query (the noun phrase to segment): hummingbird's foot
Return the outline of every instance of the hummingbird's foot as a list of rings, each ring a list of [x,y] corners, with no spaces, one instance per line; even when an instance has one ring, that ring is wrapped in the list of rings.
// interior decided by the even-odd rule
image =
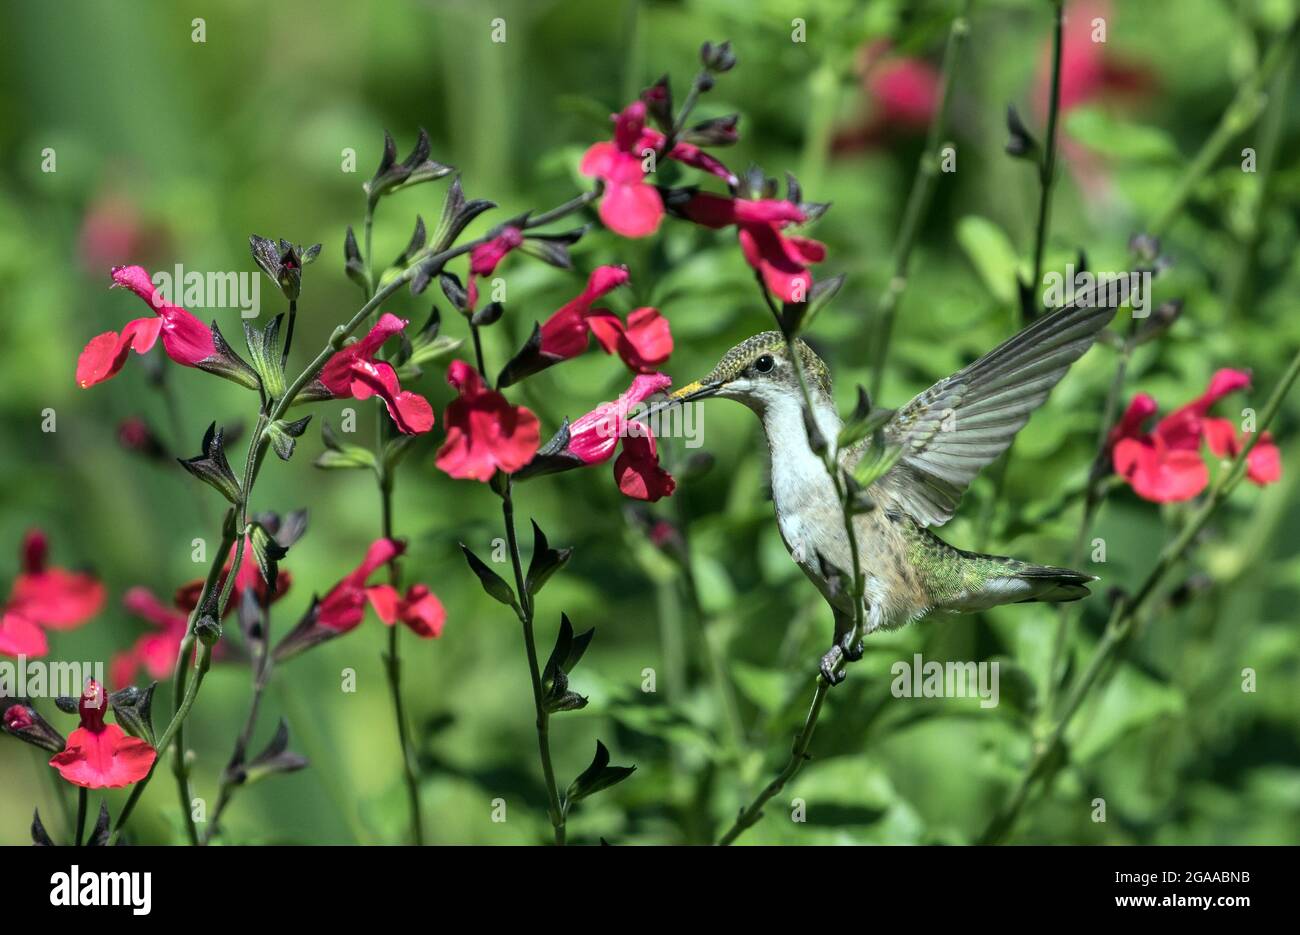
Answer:
[[[843,651],[847,662],[856,662],[862,659],[865,653],[864,641],[860,639],[851,642],[850,634],[845,634],[842,638],[839,644]]]
[[[841,669],[837,671],[841,659],[844,655],[844,649],[837,643],[830,648],[823,656],[820,663],[820,672],[822,677],[831,686],[837,685],[846,678],[847,673]]]

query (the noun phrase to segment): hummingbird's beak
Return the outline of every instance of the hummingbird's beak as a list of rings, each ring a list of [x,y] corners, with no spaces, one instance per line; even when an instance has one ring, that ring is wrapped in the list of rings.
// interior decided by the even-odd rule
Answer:
[[[687,402],[708,397],[716,394],[721,388],[722,384],[702,381],[695,381],[672,392],[668,398],[674,402]]]

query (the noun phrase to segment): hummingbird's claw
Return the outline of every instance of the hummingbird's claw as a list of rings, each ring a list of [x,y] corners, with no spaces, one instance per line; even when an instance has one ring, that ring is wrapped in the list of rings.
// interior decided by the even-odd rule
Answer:
[[[864,643],[861,639],[851,642],[847,633],[840,644],[845,656],[846,661],[851,662],[856,662],[862,659],[865,653],[865,648]]]
[[[823,656],[820,663],[820,672],[823,679],[831,686],[837,685],[845,679],[847,674],[843,669],[836,670],[844,654],[842,647],[837,643],[830,648]]]

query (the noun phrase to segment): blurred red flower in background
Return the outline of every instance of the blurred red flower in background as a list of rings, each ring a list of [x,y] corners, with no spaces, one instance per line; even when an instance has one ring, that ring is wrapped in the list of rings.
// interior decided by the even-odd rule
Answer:
[[[171,677],[179,654],[182,641],[188,629],[188,613],[183,609],[166,606],[146,588],[134,587],[127,592],[122,601],[128,611],[156,627],[157,631],[142,635],[130,649],[115,654],[110,663],[110,680],[114,687],[119,689],[131,684],[142,667],[149,677],[156,680],[165,680]]]
[[[379,618],[390,626],[399,621],[405,624],[417,635],[423,638],[435,638],[441,634],[446,617],[446,612],[440,600],[423,584],[412,585],[403,596],[391,585],[381,584],[366,588],[367,598]]]
[[[42,628],[57,630],[71,629],[83,624],[100,611],[105,601],[105,587],[92,575],[51,566],[47,564],[48,540],[41,530],[31,530],[25,536],[21,547],[22,569],[16,577],[0,618],[0,655],[39,657],[48,652],[48,641]]]
[[[42,531],[34,529],[27,533],[22,544],[23,569],[15,579],[6,610],[15,611],[30,620],[47,628],[59,630],[72,628],[84,623],[102,609],[105,599],[105,587],[92,575],[47,565],[48,539]]]
[[[941,80],[938,70],[926,60],[892,53],[889,40],[877,40],[866,45],[860,51],[858,68],[866,113],[853,125],[838,132],[832,143],[833,150],[839,153],[850,152],[875,146],[894,136],[910,136],[925,133],[938,106]]]

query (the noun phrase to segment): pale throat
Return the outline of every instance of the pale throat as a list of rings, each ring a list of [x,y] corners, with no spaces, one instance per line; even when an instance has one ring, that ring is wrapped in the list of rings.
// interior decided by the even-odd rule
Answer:
[[[810,447],[804,422],[802,397],[783,394],[778,398],[769,400],[760,413],[770,453],[773,500],[780,513],[791,513],[834,502],[836,498],[833,485],[822,460]],[[833,445],[843,423],[832,402],[819,393],[813,393],[813,412],[816,423],[824,438]]]

